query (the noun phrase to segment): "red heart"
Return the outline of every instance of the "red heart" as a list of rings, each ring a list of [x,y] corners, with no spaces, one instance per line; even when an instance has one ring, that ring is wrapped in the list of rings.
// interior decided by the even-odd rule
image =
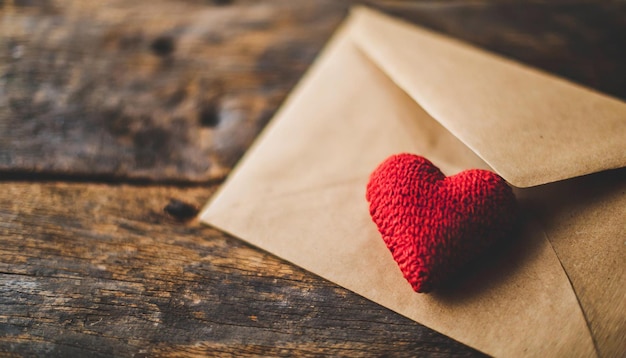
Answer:
[[[367,188],[366,197],[370,205],[370,214],[403,274],[416,292],[428,292],[439,286],[489,247],[507,236],[515,220],[516,204],[512,190],[500,176],[487,170],[469,170],[447,177],[427,159],[413,154],[400,154],[389,157],[372,173]]]

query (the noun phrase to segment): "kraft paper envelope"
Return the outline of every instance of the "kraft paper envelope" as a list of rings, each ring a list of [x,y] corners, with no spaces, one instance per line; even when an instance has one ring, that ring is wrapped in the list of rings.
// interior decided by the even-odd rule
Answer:
[[[614,357],[626,355],[626,170],[618,169],[626,165],[626,103],[364,8],[355,9],[281,109],[201,214],[202,220],[395,311],[488,354],[499,356],[595,356]],[[404,279],[369,216],[364,190],[370,174],[388,155],[407,151],[428,157],[448,175],[470,168],[492,169],[512,184],[525,215],[514,245],[455,288],[429,294],[416,294]]]

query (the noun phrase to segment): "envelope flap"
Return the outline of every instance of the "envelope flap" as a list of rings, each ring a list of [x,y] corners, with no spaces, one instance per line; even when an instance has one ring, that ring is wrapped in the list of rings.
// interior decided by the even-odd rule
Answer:
[[[529,187],[610,169],[626,166],[626,104],[613,98],[445,37],[392,19],[364,8],[356,8],[352,15],[352,36],[362,51],[425,110],[477,154],[512,185],[519,187]]]

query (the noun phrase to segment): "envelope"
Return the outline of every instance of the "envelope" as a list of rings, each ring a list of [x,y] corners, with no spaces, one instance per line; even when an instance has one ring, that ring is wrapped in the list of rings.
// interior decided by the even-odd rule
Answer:
[[[292,94],[201,213],[201,220],[397,312],[492,356],[619,357],[626,355],[626,170],[620,169],[626,165],[626,104],[616,99],[365,8],[355,8]],[[512,185],[524,214],[512,244],[455,287],[430,294],[416,294],[403,277],[370,218],[365,197],[366,184],[373,169],[389,155],[405,151],[427,157],[448,176],[473,167],[494,170]]]

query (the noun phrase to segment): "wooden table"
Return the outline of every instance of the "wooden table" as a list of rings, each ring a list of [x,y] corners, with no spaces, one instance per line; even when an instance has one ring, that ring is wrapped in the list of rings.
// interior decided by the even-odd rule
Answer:
[[[287,95],[347,13],[350,1],[102,0],[0,0],[0,356],[203,356],[207,355],[334,356],[480,356],[478,352],[219,231],[200,224],[195,217]],[[460,2],[456,1],[375,1],[371,5],[409,20],[622,98],[626,100],[626,4],[568,1],[522,4],[499,1]]]

